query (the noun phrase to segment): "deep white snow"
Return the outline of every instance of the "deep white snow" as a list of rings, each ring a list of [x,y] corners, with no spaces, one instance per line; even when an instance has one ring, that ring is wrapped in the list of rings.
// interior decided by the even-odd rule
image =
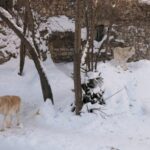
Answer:
[[[72,63],[54,65],[50,58],[44,64],[47,70],[48,75],[54,95],[55,106],[52,106],[50,100],[45,103],[43,101],[40,85],[40,82],[32,61],[27,58],[25,67],[24,76],[17,76],[19,60],[17,59],[12,59],[11,61],[0,66],[0,95],[4,95],[9,94],[18,95],[22,98],[21,117],[22,126],[18,128],[14,125],[12,128],[0,133],[0,150],[7,150],[11,149],[18,150],[51,150],[49,149],[58,150],[111,150],[115,149],[124,150],[149,150],[150,146],[150,131],[149,127],[150,123],[150,94],[149,90],[150,84],[150,61],[144,60],[134,63],[129,63],[129,71],[124,72],[121,68],[116,68],[113,61],[99,64],[99,69],[102,73],[104,79],[105,97],[106,98],[112,95],[121,89],[121,91],[106,101],[106,105],[100,108],[102,112],[98,111],[93,114],[87,113],[82,113],[82,116],[76,116],[72,113],[70,104],[74,101],[74,94],[71,90],[73,87],[73,81],[70,76],[73,69],[72,67]],[[2,121],[2,117],[0,121]]]

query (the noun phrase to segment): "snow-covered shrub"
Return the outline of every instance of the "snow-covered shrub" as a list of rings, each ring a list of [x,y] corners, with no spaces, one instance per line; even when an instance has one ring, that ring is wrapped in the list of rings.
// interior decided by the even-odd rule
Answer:
[[[105,101],[103,97],[104,93],[104,90],[102,86],[103,84],[103,78],[102,78],[100,73],[98,72],[89,72],[85,75],[87,76],[83,76],[81,77],[82,79],[82,85],[81,83],[82,91],[82,102],[83,106],[81,112],[91,112],[91,113],[100,108],[100,106],[105,104]],[[72,111],[75,111],[76,107],[77,106],[73,106],[72,109]]]
[[[103,96],[104,94],[104,90],[102,89],[103,79],[101,76],[101,74],[97,72],[91,72],[87,73],[87,74],[84,80],[84,81],[81,86],[82,86],[82,95],[83,105],[87,104],[85,105],[88,105],[89,104],[94,106],[96,104],[100,105],[104,105],[105,103]],[[89,111],[88,109],[87,111]]]

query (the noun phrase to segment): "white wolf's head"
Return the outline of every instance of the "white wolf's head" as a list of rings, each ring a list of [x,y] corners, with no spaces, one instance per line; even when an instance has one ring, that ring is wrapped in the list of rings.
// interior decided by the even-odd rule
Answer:
[[[133,47],[128,47],[128,52],[130,56],[130,57],[134,55],[135,53],[135,48]]]

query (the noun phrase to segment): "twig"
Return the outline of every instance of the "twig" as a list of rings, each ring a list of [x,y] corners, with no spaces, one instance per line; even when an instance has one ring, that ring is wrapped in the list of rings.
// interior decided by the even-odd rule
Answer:
[[[123,88],[119,90],[112,95],[107,97],[107,98],[104,99],[105,101],[111,98],[125,89],[125,87],[123,87]]]
[[[88,109],[88,105],[87,108],[88,112],[96,114],[94,111],[99,111],[102,118],[105,119],[105,117],[109,117],[109,115],[102,111],[101,108],[96,108]]]

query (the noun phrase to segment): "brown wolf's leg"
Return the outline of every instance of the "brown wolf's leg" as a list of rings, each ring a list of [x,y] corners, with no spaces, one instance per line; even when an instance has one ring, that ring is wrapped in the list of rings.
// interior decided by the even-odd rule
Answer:
[[[16,114],[17,124],[15,125],[19,126],[20,124],[20,115],[18,111]]]
[[[1,127],[0,131],[4,131],[5,129],[5,127],[7,119],[7,115],[4,115],[3,123],[2,124],[2,129]]]
[[[12,122],[12,115],[9,115],[9,120],[7,122],[7,126],[5,127],[10,128],[11,128]]]

